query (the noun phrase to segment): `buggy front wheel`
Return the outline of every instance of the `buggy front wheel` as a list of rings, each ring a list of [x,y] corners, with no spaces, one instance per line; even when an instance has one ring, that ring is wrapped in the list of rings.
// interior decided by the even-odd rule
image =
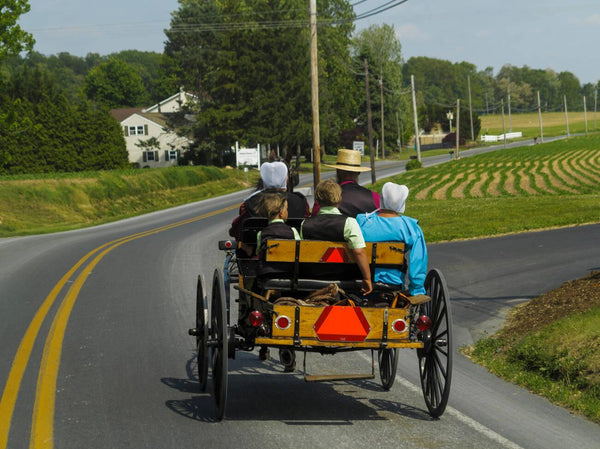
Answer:
[[[208,374],[209,353],[208,348],[208,336],[209,332],[208,319],[208,302],[206,294],[204,279],[202,275],[199,275],[197,282],[196,315],[196,329],[197,361],[198,375],[200,391],[204,392],[206,389]]]
[[[388,391],[392,386],[394,382],[396,374],[398,361],[398,350],[395,348],[387,348],[378,350],[378,358],[380,375],[380,379],[384,390]]]

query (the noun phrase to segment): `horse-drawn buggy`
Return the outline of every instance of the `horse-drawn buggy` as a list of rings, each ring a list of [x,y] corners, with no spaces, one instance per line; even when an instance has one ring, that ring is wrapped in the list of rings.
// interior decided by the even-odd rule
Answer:
[[[219,241],[219,248],[226,253],[224,268],[215,270],[210,297],[202,275],[198,276],[196,323],[189,333],[196,337],[199,384],[202,391],[206,389],[210,364],[212,375],[217,420],[224,418],[227,400],[228,362],[239,350],[250,351],[261,347],[260,355],[266,358],[270,347],[279,350],[280,360],[286,371],[294,371],[297,354],[303,354],[305,381],[327,381],[345,379],[375,378],[375,352],[383,390],[389,390],[394,382],[398,361],[397,351],[401,348],[416,349],[423,395],[430,416],[439,417],[445,410],[449,395],[452,367],[452,323],[448,291],[442,273],[436,269],[429,270],[425,282],[426,295],[409,296],[397,286],[373,283],[374,292],[366,297],[361,296],[361,277],[350,250],[345,243],[307,240],[268,240],[263,257],[254,256],[257,232],[268,224],[265,218],[249,218],[244,224],[241,241]],[[370,349],[372,361],[371,373],[358,375],[307,375],[306,370],[306,353],[332,354]],[[367,243],[366,249],[371,272],[380,267],[407,268],[407,250],[402,242]],[[232,323],[230,309],[232,289],[236,291],[238,307],[236,323]],[[288,224],[299,228],[301,220],[289,219]]]

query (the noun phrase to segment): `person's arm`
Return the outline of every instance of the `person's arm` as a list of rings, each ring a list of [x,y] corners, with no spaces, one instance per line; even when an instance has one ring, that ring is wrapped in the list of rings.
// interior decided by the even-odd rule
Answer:
[[[416,236],[409,253],[409,265],[408,269],[409,293],[411,295],[425,294],[424,282],[426,277],[427,271],[428,258],[427,249],[424,236],[419,226],[415,223],[411,233]]]
[[[237,240],[241,240],[241,231],[243,222],[249,214],[245,202],[240,205],[239,211],[239,215],[232,221],[232,224],[229,230],[229,235]]]
[[[349,217],[346,221],[344,229],[344,237],[350,248],[351,248],[362,275],[362,294],[369,294],[372,290],[372,285],[371,274],[368,261],[365,242],[360,228],[356,219]]]
[[[362,276],[362,285],[361,292],[365,295],[372,291],[372,284],[371,275],[367,255],[366,248],[360,248],[352,249],[357,264],[361,272]]]

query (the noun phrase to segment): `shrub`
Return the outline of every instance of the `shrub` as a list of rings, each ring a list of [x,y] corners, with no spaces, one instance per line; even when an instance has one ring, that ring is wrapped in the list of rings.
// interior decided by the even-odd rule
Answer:
[[[408,161],[405,167],[406,171],[422,168],[422,163],[417,159],[412,159]]]

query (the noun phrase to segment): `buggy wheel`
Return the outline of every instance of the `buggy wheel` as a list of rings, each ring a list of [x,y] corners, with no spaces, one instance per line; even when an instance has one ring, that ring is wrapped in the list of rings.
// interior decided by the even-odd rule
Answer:
[[[205,292],[203,276],[199,274],[197,284],[196,313],[196,333],[197,355],[197,363],[200,392],[204,392],[206,389],[208,374],[209,353],[208,348],[208,335],[209,331],[208,322],[208,301]]]
[[[451,382],[453,352],[452,339],[452,319],[450,307],[450,300],[445,280],[441,272],[436,269],[431,269],[427,275],[425,282],[425,287],[427,294],[432,300],[422,305],[421,313],[431,318],[431,328],[423,333],[422,338],[425,347],[417,350],[419,365],[421,384],[425,401],[431,417],[440,417],[445,410],[448,400]]]
[[[228,354],[228,338],[226,308],[226,302],[223,279],[220,271],[216,269],[213,276],[212,297],[211,333],[213,345],[212,360],[212,368],[216,419],[220,421],[224,418],[227,398]]]
[[[398,359],[398,353],[396,348],[387,348],[378,350],[378,357],[380,377],[382,385],[384,390],[387,391],[391,388],[394,382],[396,374]]]

